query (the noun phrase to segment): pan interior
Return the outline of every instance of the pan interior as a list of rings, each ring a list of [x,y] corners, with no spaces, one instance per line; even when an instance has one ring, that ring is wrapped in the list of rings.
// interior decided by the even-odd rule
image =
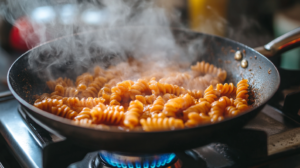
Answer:
[[[193,43],[198,45],[193,45],[194,49],[197,51],[194,63],[198,61],[205,61],[210,63],[227,71],[227,77],[226,82],[231,82],[235,84],[243,78],[248,79],[253,91],[255,99],[253,106],[258,106],[270,99],[277,89],[279,85],[279,75],[274,65],[267,59],[252,49],[239,43],[226,39],[205,34],[182,30],[173,29],[173,34],[178,44],[184,48]],[[37,70],[29,68],[28,59],[30,52],[39,52],[43,56],[47,56],[46,58],[56,57],[60,53],[52,50],[47,50],[49,44],[45,44],[35,48],[21,56],[12,66],[8,76],[9,84],[16,94],[31,105],[34,101],[34,95],[39,95],[48,91],[45,82],[50,79],[43,77],[47,75],[43,71],[43,65],[38,62],[35,62]],[[74,65],[72,59],[66,61],[63,66],[53,66],[51,70],[54,78],[63,77],[68,77],[72,79],[81,73],[86,72],[89,68],[82,66]],[[109,62],[116,57],[119,53],[110,52],[108,57],[100,57],[92,61],[96,64]],[[243,58],[248,61],[248,67],[244,69],[240,66],[241,62],[234,59],[234,53],[239,50],[243,53]],[[76,35],[62,38],[56,40],[74,41],[81,36],[93,36],[93,33],[83,33]],[[99,48],[97,52],[93,52],[96,54],[102,53],[101,48]],[[133,51],[128,51],[128,55]],[[121,59],[118,61],[123,61],[126,59]],[[54,43],[57,41],[52,41],[50,43]]]

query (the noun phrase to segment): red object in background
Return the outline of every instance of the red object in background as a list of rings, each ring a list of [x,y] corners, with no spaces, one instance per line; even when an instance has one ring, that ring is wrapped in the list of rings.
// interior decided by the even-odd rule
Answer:
[[[38,37],[35,33],[34,35],[34,30],[32,25],[28,19],[27,17],[22,17],[16,21],[13,27],[10,32],[9,39],[10,44],[12,48],[21,51],[26,51],[30,49],[38,44]]]

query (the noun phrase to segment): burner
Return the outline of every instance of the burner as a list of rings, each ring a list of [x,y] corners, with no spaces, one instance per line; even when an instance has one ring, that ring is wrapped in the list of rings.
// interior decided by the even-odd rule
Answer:
[[[102,160],[107,166],[107,168],[159,168],[178,168],[182,167],[179,160],[174,153],[165,154],[147,155],[134,155],[130,154],[126,155],[126,154],[113,153],[105,151],[100,151],[102,152],[99,152],[100,157]]]

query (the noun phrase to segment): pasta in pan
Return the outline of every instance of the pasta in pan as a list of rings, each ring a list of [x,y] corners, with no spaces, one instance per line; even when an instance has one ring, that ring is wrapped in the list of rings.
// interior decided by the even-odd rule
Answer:
[[[111,106],[107,107],[103,104],[99,104],[98,106],[94,107],[91,111],[91,115],[94,123],[99,124],[116,125],[120,124],[124,119],[124,107],[120,106]]]
[[[143,108],[143,104],[140,101],[136,100],[131,102],[130,101],[130,105],[126,114],[125,115],[124,121],[124,125],[130,128],[132,128],[139,124],[139,119],[143,112],[144,106]]]
[[[203,124],[213,123],[221,121],[229,117],[233,117],[241,113],[249,108],[249,87],[248,80],[244,79],[238,82],[236,86],[232,83],[224,83],[227,76],[226,71],[211,64],[202,61],[191,67],[191,69],[183,72],[179,71],[172,67],[167,68],[163,71],[157,70],[145,70],[136,60],[131,60],[130,64],[123,63],[104,69],[100,67],[95,67],[93,73],[86,72],[76,78],[75,82],[67,78],[59,78],[55,80],[46,82],[50,93],[44,93],[36,97],[34,106],[38,108],[58,116],[73,120],[76,124],[89,126],[100,124],[118,126],[130,130],[134,129],[148,131],[155,131],[179,129],[187,127],[194,127]],[[136,78],[132,78],[130,74],[138,74]],[[127,70],[131,73],[126,73],[123,69]]]
[[[151,131],[168,130],[175,129],[184,128],[184,125],[182,120],[173,118],[172,117],[170,118],[153,118],[141,119],[141,124],[143,127],[145,131]]]

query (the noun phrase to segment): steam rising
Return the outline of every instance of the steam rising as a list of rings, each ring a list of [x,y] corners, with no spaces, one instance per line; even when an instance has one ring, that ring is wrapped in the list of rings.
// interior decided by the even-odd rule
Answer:
[[[23,34],[27,34],[25,38],[30,46],[33,40],[39,44],[58,37],[70,35],[76,33],[80,35],[73,37],[66,37],[59,40],[37,48],[30,53],[29,58],[29,62],[30,68],[37,72],[42,78],[52,79],[58,76],[57,74],[61,75],[60,70],[77,75],[92,68],[96,64],[105,67],[126,60],[129,56],[146,63],[149,61],[157,61],[156,66],[162,67],[170,64],[175,67],[174,62],[186,62],[191,63],[195,58],[195,46],[201,45],[202,41],[197,40],[184,49],[177,44],[170,27],[171,23],[164,10],[153,3],[155,1],[148,1],[132,0],[128,1],[112,0],[106,0],[99,2],[80,3],[68,2],[73,11],[83,11],[81,17],[87,19],[93,19],[99,22],[92,24],[86,24],[81,22],[78,16],[72,19],[78,20],[73,22],[69,17],[69,24],[59,24],[58,17],[62,5],[46,4],[44,0],[35,2],[19,1],[9,1],[9,8],[5,10],[11,10],[17,6],[22,6],[23,12],[29,15],[32,8],[43,5],[50,5],[55,13],[56,18],[52,21],[42,20],[39,22],[30,20],[34,30]],[[14,17],[6,17],[11,21],[22,15],[16,12]],[[98,17],[94,18],[88,12],[98,11]],[[22,31],[28,31],[27,28]],[[36,6],[31,5],[36,3]],[[68,22],[68,20],[63,21]]]

